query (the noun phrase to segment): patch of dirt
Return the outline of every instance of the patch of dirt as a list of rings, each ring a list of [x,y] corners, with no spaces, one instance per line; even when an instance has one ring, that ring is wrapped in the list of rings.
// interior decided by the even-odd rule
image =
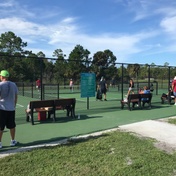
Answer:
[[[156,142],[155,141],[154,146],[160,150],[161,150],[169,154],[173,154],[175,151],[176,150],[167,144],[162,142]]]

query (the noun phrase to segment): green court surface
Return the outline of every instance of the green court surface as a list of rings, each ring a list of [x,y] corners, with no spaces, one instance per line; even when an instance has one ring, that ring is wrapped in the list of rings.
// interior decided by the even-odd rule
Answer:
[[[155,119],[165,118],[170,117],[176,115],[176,107],[172,104],[170,105],[166,102],[165,104],[161,104],[161,94],[157,95],[153,94],[152,103],[152,109],[144,108],[142,110],[136,107],[134,110],[130,111],[126,107],[122,110],[120,106],[120,102],[121,96],[120,92],[107,92],[107,101],[96,101],[95,97],[88,98],[81,98],[79,93],[73,93],[75,92],[67,94],[61,94],[59,98],[68,98],[66,97],[76,98],[76,119],[73,119],[70,117],[66,117],[66,112],[62,110],[56,112],[56,123],[52,122],[52,119],[48,119],[45,121],[38,121],[37,114],[35,112],[35,125],[31,125],[31,122],[26,122],[25,115],[25,110],[27,105],[30,101],[35,99],[19,95],[18,102],[16,109],[16,140],[20,143],[15,148],[29,146],[39,144],[46,143],[70,137],[104,130],[114,128],[123,125],[146,120]],[[8,150],[13,148],[9,148],[10,141],[10,137],[9,130],[5,129],[2,140],[3,147],[0,152]],[[80,114],[80,119],[77,119],[77,114]]]

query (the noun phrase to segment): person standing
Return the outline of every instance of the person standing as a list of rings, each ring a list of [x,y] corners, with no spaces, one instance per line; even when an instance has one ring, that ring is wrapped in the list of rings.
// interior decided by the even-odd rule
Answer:
[[[104,96],[104,101],[107,101],[106,96],[107,88],[107,84],[104,77],[102,77],[99,84],[101,92]]]
[[[70,91],[73,92],[73,80],[71,78],[69,83]]]
[[[15,121],[15,109],[17,101],[18,88],[17,87],[15,83],[11,81],[8,81],[9,76],[9,72],[6,70],[2,70],[0,73],[0,81],[1,79],[0,86],[0,148],[2,148],[2,144],[1,142],[4,129],[6,128],[10,129],[11,140],[10,145],[10,146],[14,146],[18,143],[17,142],[15,139],[16,124]]]
[[[133,79],[130,79],[128,92],[127,95],[127,96],[131,93],[135,94],[134,93],[134,83]]]
[[[175,103],[174,105],[176,105],[176,76],[175,76],[172,82],[172,89],[174,97]]]
[[[41,87],[41,82],[39,77],[36,82],[36,87],[38,90],[39,92]]]

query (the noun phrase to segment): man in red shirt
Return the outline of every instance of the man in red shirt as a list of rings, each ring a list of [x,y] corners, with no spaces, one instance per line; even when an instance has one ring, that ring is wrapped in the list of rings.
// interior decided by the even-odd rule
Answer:
[[[176,76],[175,76],[172,82],[172,88],[175,100],[175,104],[173,105],[176,105]]]
[[[36,87],[38,90],[38,92],[41,86],[41,82],[39,78],[36,82]]]

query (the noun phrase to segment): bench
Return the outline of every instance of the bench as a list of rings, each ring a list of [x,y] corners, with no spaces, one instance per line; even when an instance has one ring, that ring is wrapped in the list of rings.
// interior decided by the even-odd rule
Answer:
[[[149,94],[140,94],[140,100],[141,98],[140,103],[142,103],[142,109],[144,107],[146,103],[148,104],[148,108],[152,109],[151,108],[151,103],[152,97],[152,93],[147,93]],[[141,107],[141,104],[140,105]]]
[[[126,100],[121,100],[121,109],[123,109],[125,105],[127,105],[129,110],[131,110],[131,106],[130,106],[132,102],[133,106],[134,106],[135,103],[139,105],[140,103],[140,94],[131,94],[129,95],[128,96]]]
[[[75,109],[76,99],[74,98],[65,98],[67,99],[62,99],[46,100],[30,101],[29,106],[30,111],[28,110],[26,110],[26,121],[29,121],[30,117],[31,119],[31,124],[34,125],[34,113],[36,112],[40,113],[41,112],[47,112],[48,114],[48,118],[50,118],[52,114],[53,120],[55,123],[56,119],[56,110],[62,110],[66,109],[67,111],[67,116],[69,116],[71,112],[71,116],[74,117],[75,117]]]
[[[126,100],[121,100],[121,109],[123,109],[125,105],[127,105],[129,110],[131,111],[134,107],[136,103],[137,105],[141,110],[144,106],[146,102],[147,103],[149,108],[151,108],[151,104],[152,94],[150,93],[148,94],[131,94],[128,96]],[[131,106],[132,103],[132,108]]]
[[[48,112],[48,117],[49,119],[50,117],[51,112],[50,114],[49,112],[53,111],[52,112],[53,114],[54,108],[54,101],[52,100],[39,100],[37,101],[30,101],[29,106],[30,111],[28,110],[26,110],[26,121],[29,121],[29,118],[31,118],[31,122],[33,126],[34,124],[34,113],[36,112],[40,113],[38,112]],[[54,122],[55,120],[55,115],[53,118]]]
[[[175,99],[173,93],[174,92],[169,92],[168,95],[163,93],[161,97],[161,104],[165,104],[163,103],[168,102],[170,105],[173,99],[174,100]]]
[[[74,117],[75,119],[75,109],[76,99],[74,98],[67,98],[65,99],[56,99],[54,100],[54,104],[55,108],[54,106],[55,111],[58,110],[62,110],[66,109],[67,111],[67,116],[70,116],[71,113],[71,117]]]

